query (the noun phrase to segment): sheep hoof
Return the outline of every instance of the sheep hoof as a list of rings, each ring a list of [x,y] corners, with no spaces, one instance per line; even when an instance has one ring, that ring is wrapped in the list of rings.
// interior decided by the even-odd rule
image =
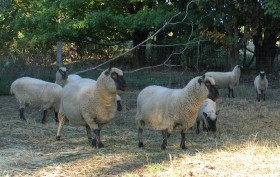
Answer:
[[[21,120],[25,121],[27,120],[23,117],[20,117]]]
[[[143,142],[139,142],[138,145],[139,148],[143,148],[144,146]]]
[[[56,140],[59,141],[61,140],[61,136],[56,136]]]
[[[196,134],[200,134],[198,133],[200,132],[197,128],[196,133]]]
[[[161,150],[166,150],[166,145],[162,144],[161,146]]]
[[[98,148],[103,148],[104,146],[102,142],[99,142],[98,144]]]
[[[181,148],[182,149],[184,150],[188,148],[184,145],[182,145]]]
[[[94,148],[95,147],[97,146],[96,141],[96,139],[92,139],[91,144]]]

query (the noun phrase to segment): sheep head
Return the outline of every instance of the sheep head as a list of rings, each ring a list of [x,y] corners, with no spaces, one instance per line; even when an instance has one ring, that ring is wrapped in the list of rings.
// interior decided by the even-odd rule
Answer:
[[[202,76],[198,79],[198,83],[200,84],[204,83],[206,87],[207,87],[209,92],[208,97],[210,99],[214,101],[219,97],[219,93],[217,89],[214,85],[215,85],[215,81],[213,77],[212,79],[212,77],[203,75],[204,76]]]
[[[63,79],[67,79],[68,77],[67,71],[66,67],[59,67],[57,71],[57,75],[61,75],[59,76]]]
[[[266,75],[265,71],[260,71],[260,74],[259,74],[262,80],[263,79],[264,79]]]
[[[120,90],[124,91],[127,86],[126,82],[123,76],[123,71],[117,68],[111,68],[110,66],[110,68],[106,70],[103,72],[104,76],[104,78],[108,78],[109,83],[108,81],[107,83],[109,88],[110,87],[113,90]],[[113,80],[114,82],[111,81]]]
[[[211,116],[211,114],[204,112],[203,111],[204,118],[204,122],[206,127],[205,127],[207,131],[211,131],[216,132],[216,122],[217,120],[216,113],[215,116]]]

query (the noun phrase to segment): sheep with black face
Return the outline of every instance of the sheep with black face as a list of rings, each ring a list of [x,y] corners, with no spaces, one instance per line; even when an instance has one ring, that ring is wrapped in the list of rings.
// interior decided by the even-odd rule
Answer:
[[[199,129],[200,121],[201,121],[203,125],[203,131],[210,131],[215,132],[216,130],[216,126],[217,116],[219,113],[219,111],[217,111],[216,104],[216,102],[212,100],[207,98],[203,103],[199,110],[197,121],[196,130],[197,135],[200,131]]]
[[[264,71],[260,71],[259,75],[257,76],[256,77],[254,81],[254,86],[256,90],[257,96],[257,101],[258,99],[259,103],[262,98],[264,102],[266,98],[264,97],[267,95],[265,95],[268,88],[268,81],[266,77],[266,73]]]
[[[76,74],[72,74],[68,75],[67,70],[67,68],[65,67],[58,67],[57,70],[56,75],[56,79],[55,83],[61,85],[63,87],[69,83],[77,80],[82,79],[82,77]],[[120,111],[122,110],[121,99],[122,98],[118,95],[116,96],[117,106],[117,110]],[[93,81],[95,81],[94,79]]]
[[[62,88],[60,85],[53,83],[34,78],[28,77],[23,77],[14,81],[11,85],[10,90],[11,94],[14,94],[16,98],[19,103],[19,106],[20,118],[26,121],[24,111],[26,106],[34,108],[40,108],[44,110],[43,117],[41,121],[43,123],[45,123],[46,118],[48,109],[53,109],[55,112],[55,119],[57,123],[58,121],[58,114],[61,96],[62,92]]]
[[[60,108],[58,117],[59,119],[59,124],[57,132],[57,140],[61,140],[60,139],[61,130],[65,120],[69,120],[69,123],[74,125],[81,126],[85,126],[87,133],[88,139],[92,140],[92,145],[100,148],[104,146],[101,140],[100,136],[100,132],[103,126],[109,123],[114,117],[116,113],[116,100],[117,90],[124,90],[126,86],[126,83],[123,77],[123,71],[117,68],[109,68],[101,73],[96,82],[92,80],[88,79],[81,79],[68,83],[63,89]],[[91,136],[93,132],[94,136]]]
[[[239,65],[236,65],[232,71],[228,72],[206,72],[205,75],[208,76],[213,77],[215,80],[215,84],[216,88],[220,89],[227,88],[228,88],[228,97],[232,97],[233,98],[235,97],[233,92],[233,88],[239,84],[239,80],[241,75],[241,72],[245,70],[244,69],[243,66]]]
[[[215,100],[218,98],[219,94],[218,90],[215,87],[215,81],[212,77],[206,76],[202,76],[193,78],[184,88],[180,89],[170,89],[165,87],[159,86],[149,86],[143,89],[139,94],[137,98],[137,112],[135,117],[138,130],[138,137],[139,141],[138,146],[143,148],[143,129],[146,125],[150,128],[154,130],[161,131],[163,136],[163,141],[161,145],[161,149],[166,149],[167,144],[167,140],[170,134],[174,131],[181,131],[181,141],[180,146],[182,149],[186,149],[185,140],[185,135],[187,130],[194,125],[197,119],[199,109],[206,98],[211,98],[209,99]]]

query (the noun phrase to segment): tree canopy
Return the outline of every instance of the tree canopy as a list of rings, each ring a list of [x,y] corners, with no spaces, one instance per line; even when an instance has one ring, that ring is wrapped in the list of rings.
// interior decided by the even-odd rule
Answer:
[[[187,0],[164,0],[160,1],[150,0],[121,0],[117,1],[105,0],[45,0],[41,1],[33,0],[2,0],[0,12],[0,35],[2,42],[0,45],[0,51],[2,55],[7,51],[12,53],[23,52],[29,52],[33,50],[52,50],[58,41],[73,43],[83,46],[90,44],[94,44],[102,46],[111,46],[126,43],[130,41],[135,46],[142,42],[152,33],[156,31],[160,28],[174,15],[180,13],[174,20],[174,22],[183,20],[182,22],[172,26],[168,26],[157,36],[157,40],[152,42],[159,44],[166,44],[183,43],[189,40],[191,31],[193,40],[206,39],[222,46],[230,52],[231,61],[230,65],[235,65],[238,61],[238,52],[249,40],[262,41],[267,41],[266,37],[272,40],[273,44],[269,44],[270,48],[276,48],[276,42],[279,38],[280,31],[279,27],[280,9],[280,2],[277,0],[255,0],[251,1],[233,0],[226,1],[208,0],[191,1]],[[140,48],[134,54],[135,60],[138,60],[140,65],[145,64],[145,47]],[[273,64],[275,52],[265,56],[257,56],[257,61],[268,61]],[[260,44],[258,50],[267,53],[270,49],[261,49]],[[271,70],[271,64],[266,64],[265,69]],[[257,68],[261,70],[261,64]],[[173,35],[168,35],[171,31]]]

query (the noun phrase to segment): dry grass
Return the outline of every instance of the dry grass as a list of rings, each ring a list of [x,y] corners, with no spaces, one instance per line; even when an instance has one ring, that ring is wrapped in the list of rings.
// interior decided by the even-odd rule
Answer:
[[[140,90],[128,91],[121,93],[124,107],[123,111],[118,113],[115,120],[102,130],[102,138],[106,147],[102,149],[92,148],[87,141],[85,128],[79,127],[65,126],[62,132],[63,141],[55,142],[56,125],[53,120],[53,112],[49,112],[47,124],[43,125],[39,122],[42,116],[42,111],[26,109],[28,122],[23,122],[19,119],[19,115],[14,97],[8,96],[0,98],[0,116],[1,120],[0,154],[0,176],[125,176],[129,177],[140,176],[265,176],[280,176],[280,115],[280,90],[277,84],[267,93],[267,102],[256,102],[256,96],[251,84],[242,83],[235,89],[237,98],[233,99],[226,98],[227,90],[221,90],[222,97],[217,101],[220,112],[218,122],[218,133],[206,133],[196,134],[194,129],[189,131],[186,138],[188,150],[184,151],[179,149],[180,138],[179,133],[173,133],[169,139],[169,144],[166,151],[160,151],[161,133],[144,129],[144,140],[145,148],[140,150],[137,146],[137,132],[134,120],[134,116],[136,112],[136,97]]]

